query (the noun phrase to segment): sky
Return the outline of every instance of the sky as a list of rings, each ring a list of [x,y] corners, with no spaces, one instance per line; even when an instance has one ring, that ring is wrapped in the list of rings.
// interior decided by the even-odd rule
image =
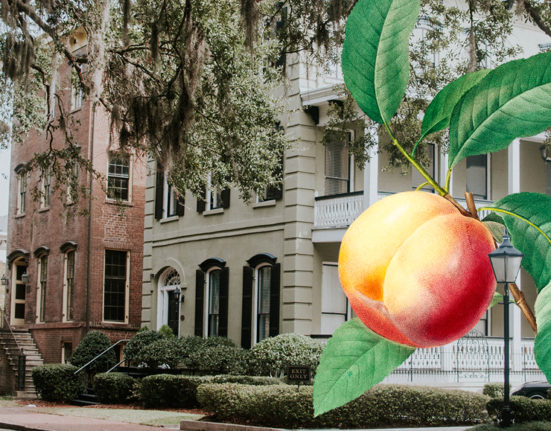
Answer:
[[[10,162],[10,149],[0,149],[0,216],[8,214],[8,207],[9,199],[8,201],[9,185],[9,176],[10,170],[9,166]]]

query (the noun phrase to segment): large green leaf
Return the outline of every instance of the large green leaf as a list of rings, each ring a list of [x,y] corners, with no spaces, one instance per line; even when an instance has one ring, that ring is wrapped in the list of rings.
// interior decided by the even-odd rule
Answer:
[[[546,52],[526,59],[509,62],[488,73],[478,84],[467,92],[455,107],[451,117],[450,128],[449,168],[453,167],[460,161],[469,156],[498,151],[507,147],[514,138],[535,135],[551,126],[551,52]]]
[[[541,370],[545,375],[548,381],[551,382],[551,287],[546,287],[538,295],[535,306],[535,312],[538,330],[538,331],[535,341],[535,358],[538,365]]]
[[[439,131],[448,127],[453,109],[465,93],[479,83],[482,78],[488,74],[491,70],[481,70],[479,71],[467,74],[452,82],[443,88],[434,98],[426,110],[423,120],[420,140],[429,134]]]
[[[398,109],[406,89],[409,77],[409,37],[415,24],[420,8],[420,0],[359,0],[347,19],[346,32],[342,55],[342,66],[345,84],[362,110],[373,120],[382,124],[389,122]]]
[[[314,385],[314,411],[316,416],[335,408],[341,406],[363,394],[367,390],[382,380],[411,355],[415,350],[414,348],[393,343],[372,332],[358,319],[352,319],[339,327],[335,332],[322,353],[320,364],[317,370]]]
[[[525,192],[509,195],[493,204],[494,208],[503,216],[505,224],[511,234],[511,240],[514,246],[524,253],[523,266],[533,278],[539,292],[551,282],[551,196],[537,193],[530,193]]]

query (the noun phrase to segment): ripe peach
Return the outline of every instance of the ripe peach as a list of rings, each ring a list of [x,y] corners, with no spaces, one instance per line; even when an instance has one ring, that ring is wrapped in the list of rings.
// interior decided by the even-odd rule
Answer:
[[[461,215],[451,203],[439,196],[417,191],[390,195],[368,208],[352,224],[342,240],[339,257],[339,272],[341,283],[355,313],[370,329],[389,340],[416,347],[432,347],[446,344],[462,336],[475,326],[488,307],[495,290],[496,284],[488,255],[495,247],[491,234],[481,222]]]

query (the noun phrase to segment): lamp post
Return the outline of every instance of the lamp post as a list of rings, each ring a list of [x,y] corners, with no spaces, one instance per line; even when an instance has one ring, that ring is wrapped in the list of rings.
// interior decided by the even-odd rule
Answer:
[[[3,286],[7,286],[9,284],[9,280],[5,274],[4,274],[1,279],[1,283]]]
[[[504,402],[502,412],[502,419],[501,426],[506,427],[511,424],[511,413],[509,395],[509,284],[515,282],[521,265],[522,259],[524,255],[511,244],[509,235],[506,229],[502,242],[498,248],[488,255],[489,256],[497,283],[502,283],[504,287],[503,304],[504,302]]]

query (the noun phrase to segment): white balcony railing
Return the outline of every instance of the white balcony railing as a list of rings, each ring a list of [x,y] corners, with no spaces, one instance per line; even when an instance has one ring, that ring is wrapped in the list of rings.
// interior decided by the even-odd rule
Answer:
[[[314,228],[317,229],[340,228],[346,228],[361,214],[364,209],[363,202],[363,191],[340,195],[317,197],[315,203]],[[493,201],[475,199],[475,205],[479,208],[491,205]],[[393,193],[385,192],[378,192],[378,200],[383,198]],[[481,219],[488,215],[489,211],[482,211],[478,214]],[[464,199],[456,198],[457,201],[466,208],[466,203]]]

